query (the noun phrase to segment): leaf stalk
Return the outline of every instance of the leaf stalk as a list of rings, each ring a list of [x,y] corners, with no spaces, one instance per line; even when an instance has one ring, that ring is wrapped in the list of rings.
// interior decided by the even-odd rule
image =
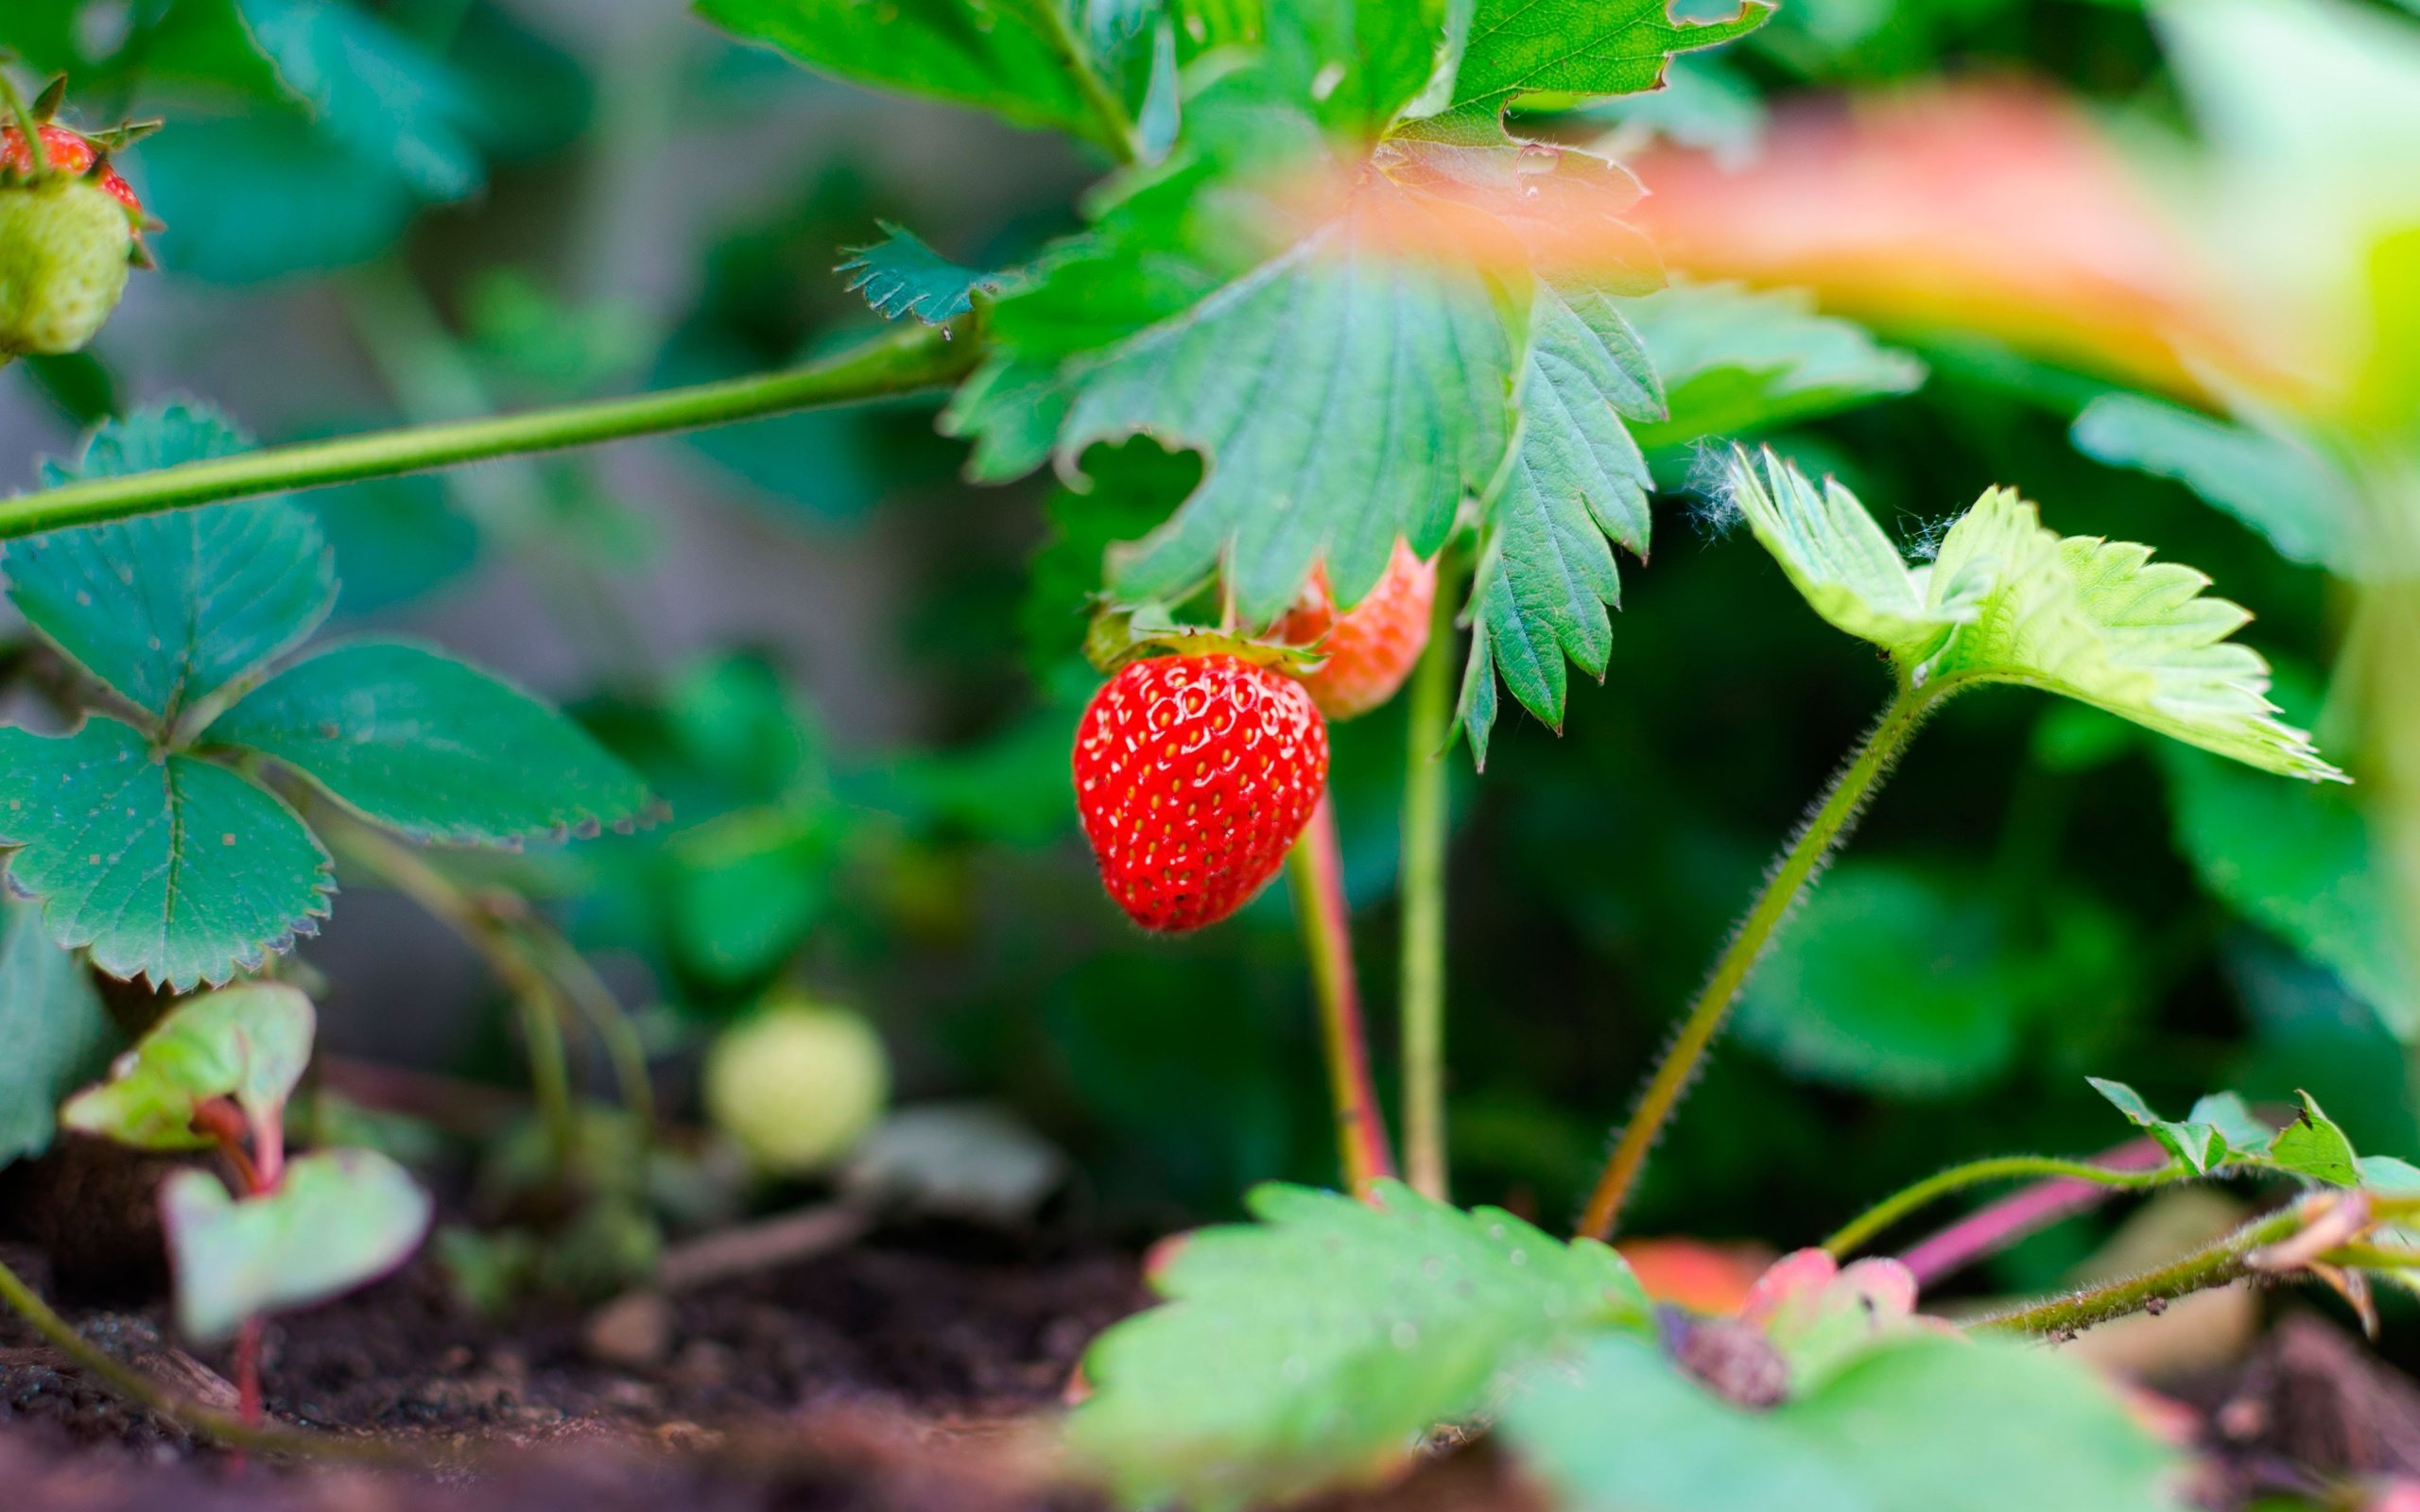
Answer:
[[[1402,903],[1400,988],[1405,1155],[1409,1183],[1434,1200],[1448,1201],[1449,1177],[1444,1107],[1445,863],[1449,820],[1446,750],[1451,733],[1458,574],[1441,564],[1428,637],[1409,687],[1400,875]]]
[[[1366,1197],[1376,1180],[1395,1175],[1393,1157],[1375,1094],[1366,1032],[1354,969],[1339,834],[1331,801],[1324,796],[1288,857],[1288,879],[1310,963],[1344,1177],[1353,1194]]]
[[[1797,900],[1852,829],[1867,800],[1946,689],[1943,684],[1919,687],[1903,681],[1899,693],[1833,783],[1815,812],[1784,851],[1741,925],[1724,949],[1623,1128],[1584,1210],[1578,1230],[1583,1236],[1608,1240],[1652,1147],[1694,1077],[1737,996]]]
[[[1979,1185],[2006,1180],[2042,1178],[2080,1181],[2113,1190],[2146,1190],[2196,1178],[2197,1173],[2174,1160],[2150,1170],[2123,1170],[2094,1162],[2031,1155],[2014,1155],[1982,1159],[1954,1166],[1914,1183],[1875,1205],[1826,1239],[1823,1247],[1836,1258],[1844,1258],[1917,1211],[1941,1198]]]

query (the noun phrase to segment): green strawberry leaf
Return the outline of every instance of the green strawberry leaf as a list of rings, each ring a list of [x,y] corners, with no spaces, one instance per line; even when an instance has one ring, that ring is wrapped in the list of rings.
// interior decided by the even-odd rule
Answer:
[[[1815,313],[1811,297],[1797,289],[1751,290],[1737,284],[1678,283],[1624,305],[1665,382],[1669,415],[1640,423],[1634,429],[1640,445],[1652,453],[1681,447],[1701,439],[1767,430],[1912,390],[1923,383],[1927,369],[1912,356],[1879,345],[1858,325]]]
[[[1564,716],[1565,658],[1601,678],[1612,649],[1608,606],[1619,605],[1619,577],[1609,540],[1644,558],[1649,544],[1651,475],[1625,421],[1658,418],[1664,411],[1664,393],[1637,336],[1608,295],[1540,283],[1534,295],[1518,401],[1521,418],[1508,465],[1482,510],[1482,541],[1472,591],[1474,648],[1460,708],[1476,760],[1483,766],[1495,706],[1493,679],[1498,674],[1523,706],[1558,731]],[[1484,691],[1468,685],[1470,678],[1490,682]]]
[[[1003,282],[1003,274],[971,269],[946,260],[906,229],[889,221],[877,221],[886,237],[879,243],[844,249],[848,256],[835,270],[850,276],[845,287],[863,296],[872,309],[888,320],[910,314],[927,324],[941,324],[971,311],[975,293],[998,291]]]
[[[2199,1174],[2226,1165],[2247,1162],[2257,1158],[2269,1142],[2270,1130],[2250,1114],[2238,1098],[2220,1105],[2205,1097],[2184,1121],[2161,1120],[2130,1085],[2089,1076],[2086,1081],[2134,1125],[2142,1129],[2172,1156]],[[2240,1135],[2257,1132],[2251,1143],[2238,1143]]]
[[[2373,575],[2376,563],[2362,501],[2356,486],[2315,451],[2289,437],[2234,424],[2143,396],[2108,393],[2093,400],[2075,420],[2069,436],[2077,449],[2101,462],[2176,480],[2267,539],[2279,554],[2294,561],[2322,566],[2337,576],[2357,581]]]
[[[111,1070],[110,1078],[75,1095],[60,1111],[64,1126],[140,1148],[167,1150],[208,1147],[213,1138],[193,1128],[199,1105],[220,1097],[233,1100],[255,1128],[273,1129],[309,1061],[317,1019],[308,998],[289,985],[251,982],[190,998],[171,1008]]]
[[[1958,625],[1972,621],[1979,611],[1972,603],[1936,604],[1928,601],[1923,579],[1907,566],[1896,548],[1847,488],[1827,477],[1821,490],[1767,448],[1754,459],[1737,448],[1726,479],[1729,496],[1754,533],[1816,612],[1837,627],[1883,647],[1904,661],[1920,660],[1945,642]]]
[[[1442,545],[1461,499],[1485,482],[1502,455],[1512,352],[1485,284],[1469,270],[1418,265],[1368,245],[1348,220],[1328,227],[1264,266],[1115,349],[1086,373],[1057,446],[1063,467],[1074,468],[1088,444],[1143,433],[1204,452],[1206,476],[1175,517],[1118,567],[1115,583],[1122,598],[1176,602],[1220,566],[1241,620],[1265,627],[1289,607],[1313,565],[1324,558],[1337,604],[1355,605],[1381,577],[1399,538],[1426,558]]]
[[[983,109],[1019,125],[1060,129],[1097,142],[1105,141],[1105,128],[1087,99],[1078,70],[1093,67],[1063,0],[904,0],[876,6],[860,0],[698,0],[698,9],[707,20],[749,40],[773,46],[812,68],[840,77]]]
[[[208,744],[254,750],[288,765],[363,816],[420,841],[510,846],[531,838],[633,825],[651,802],[642,780],[573,722],[515,687],[431,649],[403,642],[355,642],[317,652],[271,678],[229,710],[203,733]]]
[[[2276,1133],[2266,1151],[2277,1169],[2337,1187],[2360,1185],[2364,1180],[2360,1160],[2341,1127],[2329,1119],[2308,1091],[2300,1094],[2302,1108],[2296,1119]]]
[[[458,200],[480,187],[485,172],[472,135],[481,114],[465,83],[449,67],[378,17],[354,5],[324,0],[236,0],[236,8],[255,46],[268,61],[281,87],[306,107],[318,130],[363,161],[385,167],[424,199]]]
[[[10,597],[32,624],[79,665],[168,727],[193,705],[300,644],[326,617],[337,593],[330,553],[312,517],[290,502],[273,500],[181,510],[24,538],[0,548]],[[247,451],[253,443],[216,414],[200,406],[174,404],[99,427],[77,467],[44,466],[48,487],[78,478],[113,476]]]
[[[1733,17],[1708,22],[1674,22],[1665,0],[1475,0],[1447,102],[1435,116],[1407,124],[1405,130],[1442,140],[1480,141],[1502,138],[1502,117],[1526,95],[1543,93],[1581,96],[1630,94],[1659,88],[1671,54],[1715,45],[1753,31],[1772,13],[1772,5],[1747,0]]]
[[[391,1271],[408,1258],[428,1229],[431,1201],[402,1167],[384,1155],[365,1149],[340,1149],[305,1154],[288,1163],[277,1190],[238,1202],[216,1177],[198,1170],[180,1171],[162,1184],[162,1214],[175,1276],[178,1323],[186,1337],[202,1344],[227,1339],[246,1320],[330,1299]]]
[[[1085,1370],[1096,1391],[1071,1417],[1071,1446],[1108,1476],[1123,1501],[1144,1506],[1177,1501],[1207,1512],[1288,1498],[1380,1469],[1410,1452],[1423,1432],[1492,1406],[1506,1372],[1608,1328],[1645,1328],[1647,1300],[1626,1265],[1609,1247],[1585,1240],[1567,1245],[1494,1209],[1463,1213],[1385,1181],[1369,1203],[1296,1187],[1263,1185],[1248,1199],[1259,1224],[1206,1229],[1180,1240],[1153,1280],[1166,1303],[1109,1330],[1087,1353]]]
[[[141,732],[119,721],[95,715],[71,736],[44,737],[15,728],[0,729],[0,846],[14,847],[7,878],[16,891],[40,899],[50,937],[66,949],[88,949],[95,966],[122,980],[141,976],[182,992],[258,967],[326,915],[332,863],[286,804],[233,771],[185,753],[160,756]]]
[[[2404,936],[2395,885],[2366,816],[2334,786],[2306,787],[2270,782],[2238,765],[2191,749],[2170,747],[2162,751],[2176,841],[2206,890],[2334,974],[2348,990],[2370,1005],[2389,1031],[2406,1041],[2420,1038],[2420,972]]]
[[[1572,1512],[2038,1512],[2047,1507],[2092,1507],[2097,1512],[2182,1512],[2169,1487],[2181,1469],[2180,1456],[2152,1437],[2090,1368],[2048,1351],[2012,1343],[1934,1336],[1900,1337],[1877,1345],[1805,1393],[1767,1412],[1746,1410],[1717,1399],[1640,1339],[1611,1335],[1596,1344],[1576,1369],[1538,1371],[1506,1412],[1502,1430],[1516,1454]]]
[[[42,926],[39,907],[27,902],[0,902],[0,1040],[10,1051],[0,1070],[0,1165],[43,1153],[51,1143],[58,1123],[58,1107],[66,1094],[101,1074],[124,1041],[80,958],[55,944]]]
[[[2347,780],[2317,753],[2308,733],[2280,722],[2268,696],[2269,667],[2255,651],[2227,638],[2251,618],[2239,606],[2203,593],[2210,579],[2184,565],[2152,562],[2150,547],[2092,538],[2060,538],[2041,525],[2035,507],[2008,489],[1991,489],[1950,528],[1933,563],[1911,571],[1854,495],[1828,478],[1822,491],[1767,449],[1759,461],[1735,447],[1727,474],[1728,492],[1811,605],[1831,623],[1890,650],[1908,684],[1949,691],[1969,683],[2014,682],[2066,696],[2181,741],[2269,771],[2311,781]]]

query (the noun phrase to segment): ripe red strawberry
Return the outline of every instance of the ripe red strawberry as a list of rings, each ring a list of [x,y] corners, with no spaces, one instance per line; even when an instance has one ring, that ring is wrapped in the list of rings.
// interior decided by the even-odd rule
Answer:
[[[1073,765],[1079,812],[1108,893],[1139,925],[1153,931],[1190,931],[1226,919],[1271,880],[1325,791],[1329,747],[1324,722],[1301,683],[1234,655],[1155,657],[1129,663],[1096,694],[1080,723]]]
[[[93,140],[69,129],[50,123],[38,128],[49,168],[70,178],[84,178],[98,161],[100,169],[93,177],[95,183],[126,208],[137,225],[144,219],[144,209],[130,185],[102,156]],[[33,169],[32,156],[22,131],[12,127],[0,129],[0,174],[28,175]]]
[[[1367,597],[1340,618],[1333,608],[1324,566],[1316,568],[1300,599],[1274,629],[1276,638],[1293,645],[1316,645],[1326,661],[1302,679],[1323,713],[1331,720],[1349,720],[1382,705],[1403,684],[1426,645],[1436,585],[1435,562],[1423,560],[1399,540],[1386,573]]]

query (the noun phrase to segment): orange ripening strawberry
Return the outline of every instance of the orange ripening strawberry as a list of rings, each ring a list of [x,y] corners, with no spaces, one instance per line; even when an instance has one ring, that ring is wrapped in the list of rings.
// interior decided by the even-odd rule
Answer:
[[[1316,645],[1325,662],[1302,680],[1323,713],[1332,720],[1349,720],[1380,706],[1401,687],[1426,645],[1436,585],[1436,564],[1419,558],[1399,540],[1386,573],[1367,597],[1340,618],[1333,607],[1324,565],[1316,568],[1300,599],[1274,629],[1275,638],[1293,645]]]
[[[1109,895],[1144,929],[1169,932],[1198,929],[1233,915],[1272,878],[1324,793],[1329,745],[1323,720],[1302,683],[1235,655],[1153,657],[1127,664],[1095,695],[1080,724],[1072,765],[1080,816]]]
[[[51,123],[38,128],[49,168],[67,177],[80,179],[92,173],[94,182],[127,209],[131,218],[139,224],[146,214],[130,185],[106,160],[90,137]],[[12,127],[0,129],[0,174],[29,175],[33,169],[32,156],[22,131]],[[91,173],[98,162],[98,172]]]

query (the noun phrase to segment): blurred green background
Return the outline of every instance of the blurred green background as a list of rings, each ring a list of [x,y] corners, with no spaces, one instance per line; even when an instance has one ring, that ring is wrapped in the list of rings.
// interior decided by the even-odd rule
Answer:
[[[1121,1233],[1231,1212],[1249,1181],[1333,1171],[1307,988],[1282,885],[1233,922],[1184,941],[1142,937],[1102,899],[1074,825],[1064,759],[1090,675],[1072,654],[1101,545],[1154,523],[1104,521],[1042,479],[976,490],[930,400],[310,495],[337,543],[347,618],[426,633],[567,702],[648,772],[676,816],[654,833],[481,866],[538,891],[645,1020],[674,1078],[715,1026],[786,978],[873,1015],[901,1065],[902,1096],[996,1099],[1077,1158],[1088,1210]],[[0,373],[0,463],[16,488],[98,416],[181,393],[204,396],[275,440],[763,369],[875,324],[832,267],[890,218],[969,265],[1001,266],[1066,228],[1096,165],[1060,140],[817,78],[653,0],[19,0],[0,15],[0,43],[72,77],[74,116],[165,115],[127,169],[169,230],[94,352]],[[1958,701],[1920,745],[1771,963],[1651,1172],[1638,1229],[1805,1244],[1901,1182],[1970,1154],[2103,1149],[2124,1133],[2083,1076],[2126,1079],[2169,1110],[2220,1086],[2271,1100],[2308,1088],[2367,1152],[2420,1157],[2408,1036],[2420,1024],[2375,814],[2144,738],[2087,710],[1996,692]],[[1704,524],[1686,455],[1664,455],[1654,559],[1631,571],[1604,686],[1577,688],[1563,736],[1510,716],[1479,779],[1456,758],[1449,999],[1456,1195],[1564,1220],[1654,1052],[1773,850],[1889,691],[1876,657],[1818,623],[1753,542]],[[2320,717],[2354,595],[2183,485],[2086,457],[2068,427],[2106,381],[2043,365],[2015,338],[1910,329],[1885,334],[1929,367],[1916,392],[1767,434],[1806,464],[1836,471],[1910,541],[1995,482],[2020,485],[2058,530],[2149,541],[2249,607],[2294,716]],[[1801,109],[1943,79],[2039,82],[2156,161],[2191,161],[2204,130],[2151,17],[2120,0],[1787,0],[1773,25],[1585,127],[1754,163]],[[498,1080],[513,1074],[495,989],[444,933],[398,901],[352,893],[305,956],[329,975],[328,1040],[338,1052]],[[1395,812],[1405,756],[1400,705],[1337,732],[1335,784],[1382,1073],[1392,1065]],[[2093,1246],[2090,1224],[2051,1233],[1999,1262],[1998,1284],[2046,1282]],[[2347,7],[2366,24],[2420,32],[2388,7]]]

